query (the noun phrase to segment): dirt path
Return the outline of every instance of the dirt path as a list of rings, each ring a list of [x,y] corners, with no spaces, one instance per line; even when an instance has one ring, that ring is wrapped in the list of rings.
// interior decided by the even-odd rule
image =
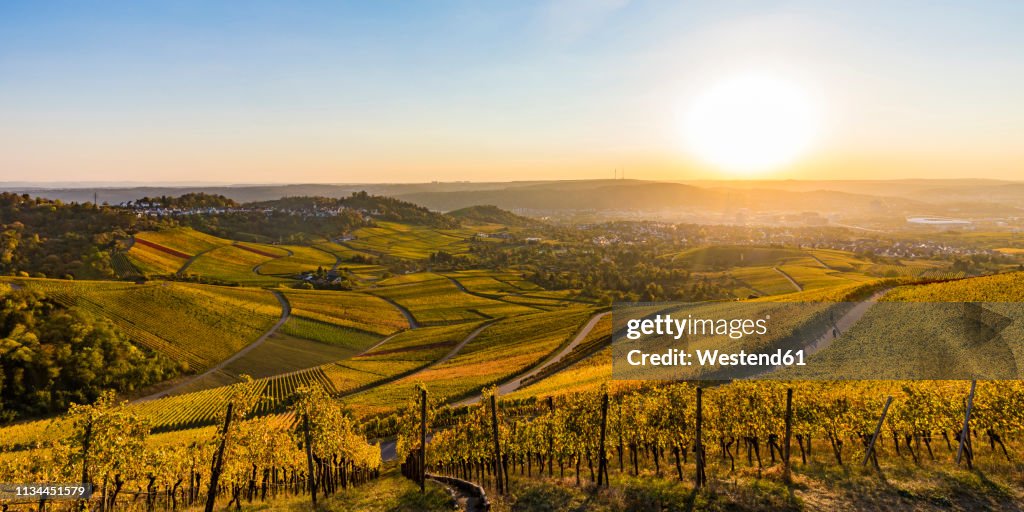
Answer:
[[[774,270],[789,281],[796,290],[797,291],[803,291],[803,287],[786,272],[777,267],[773,267],[773,271]]]
[[[291,315],[291,307],[286,297],[281,293],[275,290],[269,291],[275,296],[281,305],[282,309],[281,315],[278,321],[269,329],[256,340],[221,362],[202,373],[184,380],[167,389],[133,400],[133,402],[143,402],[173,394],[184,388],[190,384],[198,380],[213,374],[221,370],[231,363],[245,355],[262,344],[282,327]]]
[[[834,271],[835,269],[831,267],[818,257],[815,255],[811,253],[805,251],[805,255],[806,254],[813,259],[818,263],[824,268],[831,271]]]
[[[536,375],[545,368],[559,361],[572,352],[574,348],[584,341],[600,320],[605,316],[609,315],[612,312],[605,312],[594,315],[578,332],[571,342],[561,350],[544,361],[523,373],[499,385],[498,390],[499,395],[504,395],[518,390],[521,386],[524,380]],[[476,403],[482,398],[480,394],[452,404],[455,406],[471,405]]]
[[[504,300],[497,296],[492,296],[472,291],[469,290],[456,279],[450,276],[438,274],[447,279],[462,292],[477,297],[519,306],[529,307],[540,311],[544,311],[543,309],[525,304],[512,302]],[[511,295],[522,296],[522,294],[508,294]]]
[[[294,256],[294,252],[286,248],[281,248],[287,252],[287,254],[283,256],[271,257],[267,260],[260,263],[254,266],[252,270],[254,274],[261,275],[265,275],[260,272],[260,268],[265,264],[269,262],[277,259],[286,258]]]
[[[333,265],[330,269],[331,272],[336,271],[341,264],[343,260],[338,255],[326,250],[316,246],[309,246],[314,249],[318,250],[327,254],[334,257],[335,261]]]
[[[849,310],[837,319],[834,320],[831,327],[811,343],[804,347],[805,355],[810,356],[825,349],[838,337],[848,330],[862,318],[867,312],[888,290],[887,289],[876,292],[863,301],[857,303]]]
[[[185,263],[181,266],[177,272],[178,275],[183,275],[188,268],[192,265],[197,258],[222,246],[217,246],[219,247],[214,247],[197,252],[196,254],[187,259]]]

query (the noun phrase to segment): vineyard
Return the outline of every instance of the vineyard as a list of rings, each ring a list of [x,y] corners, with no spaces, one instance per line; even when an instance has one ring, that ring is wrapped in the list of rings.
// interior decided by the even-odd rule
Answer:
[[[304,272],[311,272],[321,268],[328,270],[334,266],[336,259],[333,254],[313,247],[291,246],[281,246],[291,253],[284,257],[277,258],[263,264],[260,268],[260,273],[265,275],[294,276]]]
[[[245,246],[233,245],[222,246],[207,252],[200,254],[188,268],[187,273],[226,282],[252,286],[271,286],[287,282],[287,280],[276,276],[262,275],[256,271],[257,267],[274,259],[286,256],[286,252],[275,248],[275,252],[270,252],[265,246],[255,250],[249,244]]]
[[[0,482],[81,482],[94,484],[95,491],[89,500],[65,501],[66,509],[174,509],[204,506],[211,511],[216,504],[241,506],[241,500],[265,502],[280,497],[305,496],[315,504],[318,498],[331,495],[349,487],[363,485],[378,476],[381,462],[379,449],[357,433],[354,423],[320,388],[302,388],[290,409],[290,422],[276,417],[251,418],[259,393],[250,384],[239,384],[220,394],[225,398],[217,411],[207,411],[219,426],[212,436],[208,428],[165,436],[151,436],[152,426],[134,411],[107,395],[91,406],[74,406],[67,418],[67,436],[54,441],[47,449],[15,454],[0,459]],[[58,510],[61,504],[15,499],[5,503],[3,508],[32,505]]]
[[[230,241],[187,228],[175,228],[159,231],[148,231],[139,233],[134,236],[134,244],[126,254],[129,261],[146,275],[170,275],[178,272],[192,256],[232,243]]]
[[[400,311],[388,302],[370,294],[351,292],[300,290],[289,290],[284,293],[292,307],[293,315],[312,321],[349,328],[354,330],[386,336],[410,326]]]
[[[193,371],[198,371],[230,356],[263,334],[280,316],[280,305],[269,291],[173,283],[135,284],[114,282],[19,279],[14,281],[31,289],[38,289],[67,306],[78,306],[98,316],[108,318],[134,342],[185,364]]]
[[[1021,491],[1013,484],[1016,464],[1023,448],[1019,437],[1024,434],[1024,385],[1018,382],[978,382],[977,391],[972,397],[970,382],[737,382],[698,390],[693,384],[645,386],[638,383],[615,382],[587,392],[575,392],[554,397],[485,401],[454,415],[434,399],[426,416],[429,427],[436,430],[426,447],[427,471],[484,484],[490,494],[516,499],[516,488],[534,488],[538,482],[557,483],[588,489],[631,484],[637,478],[710,488],[723,497],[739,478],[805,488],[832,468],[869,475],[909,465],[951,471],[958,466],[984,472],[988,477],[1018,489],[995,497],[986,507],[999,508],[1015,501],[1014,493]],[[418,465],[421,417],[418,393],[410,395],[410,406],[404,409],[397,446],[407,465]],[[685,492],[662,494],[662,508],[685,508]],[[776,500],[772,507],[793,508],[792,498],[764,496]],[[965,424],[967,399],[970,397],[971,413]]]
[[[534,308],[473,295],[463,292],[449,280],[438,276],[438,278],[391,286],[369,289],[368,292],[391,300],[408,309],[418,322],[424,325],[437,325],[447,323],[479,320],[497,317],[535,312]]]
[[[386,254],[393,257],[416,260],[428,258],[432,252],[444,251],[453,254],[462,254],[468,250],[467,240],[473,236],[471,232],[459,230],[444,230],[386,222],[378,222],[377,226],[362,228],[356,231],[354,239],[346,244],[353,249],[372,254]]]

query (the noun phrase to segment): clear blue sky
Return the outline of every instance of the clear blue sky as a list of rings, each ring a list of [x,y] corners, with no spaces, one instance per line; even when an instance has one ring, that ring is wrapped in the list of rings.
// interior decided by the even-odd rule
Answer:
[[[46,180],[280,182],[351,182],[611,177],[613,168],[625,168],[632,178],[681,179],[715,176],[688,156],[680,140],[678,110],[720,77],[749,69],[768,70],[805,84],[823,98],[828,123],[810,155],[774,176],[803,178],[960,176],[1013,178],[1024,175],[1024,29],[1024,2],[716,2],[576,1],[550,2],[218,2],[209,0],[156,2],[0,2],[0,181]]]

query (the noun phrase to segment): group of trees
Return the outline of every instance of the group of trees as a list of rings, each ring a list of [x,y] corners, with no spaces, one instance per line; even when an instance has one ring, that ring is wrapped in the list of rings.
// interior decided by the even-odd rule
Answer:
[[[618,246],[599,246],[563,242],[556,245],[538,245],[507,243],[474,243],[471,247],[471,254],[481,268],[517,268],[530,269],[530,280],[547,289],[579,289],[583,295],[611,302],[616,301],[654,301],[669,300],[694,301],[732,298],[731,290],[737,285],[731,277],[723,276],[712,278],[705,275],[695,275],[683,264],[668,258],[659,258],[660,251],[657,246],[626,245]]]
[[[107,390],[123,392],[143,387],[166,379],[177,373],[177,366],[170,360],[136,347],[106,319],[98,318],[79,308],[67,308],[37,291],[19,289],[0,294],[0,423],[20,418],[64,411],[72,403],[91,403]]]
[[[182,209],[201,208],[229,208],[238,207],[239,205],[236,201],[220,194],[210,194],[202,192],[188,193],[178,196],[170,196],[164,195],[156,197],[150,197],[146,196],[134,201],[129,201],[126,205],[130,207],[146,205],[167,208],[178,208]]]
[[[66,203],[10,193],[0,193],[0,275],[13,275],[20,274],[38,277],[65,278],[115,278],[116,273],[111,265],[110,256],[129,236],[134,230],[158,228],[164,224],[155,219],[141,219],[128,210],[84,203]]]

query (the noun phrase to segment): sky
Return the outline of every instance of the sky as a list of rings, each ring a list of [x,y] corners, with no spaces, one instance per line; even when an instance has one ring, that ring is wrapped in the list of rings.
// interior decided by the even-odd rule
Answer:
[[[667,180],[735,177],[694,156],[685,139],[682,117],[702,93],[728,77],[754,71],[798,83],[820,109],[820,123],[810,146],[797,159],[757,175],[769,179],[986,178],[1017,179],[1024,175],[1024,42],[1024,2],[772,2],[666,2],[622,0],[363,2],[322,1],[288,2],[181,0],[171,2],[11,1],[0,2],[0,181],[201,181],[234,183],[491,181],[628,177]]]

